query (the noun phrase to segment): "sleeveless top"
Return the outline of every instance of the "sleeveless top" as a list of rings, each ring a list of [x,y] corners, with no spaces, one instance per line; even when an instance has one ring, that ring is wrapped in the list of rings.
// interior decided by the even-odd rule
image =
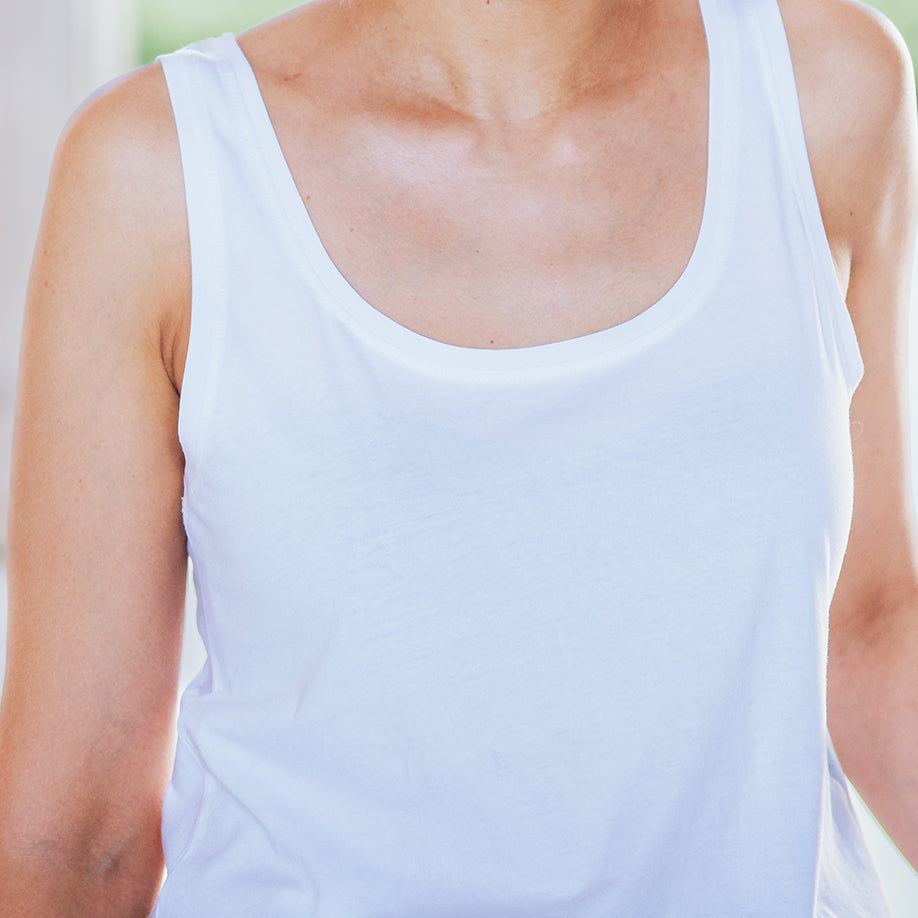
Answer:
[[[421,336],[378,312],[349,285],[324,250],[286,164],[252,71],[231,35],[163,57],[185,171],[193,269],[192,325],[178,427],[186,459],[183,507],[207,663],[182,698],[175,769],[162,812],[167,874],[156,918],[784,918],[877,918],[887,913],[826,728],[827,615],[846,546],[853,502],[848,404],[863,370],[856,339],[837,283],[807,157],[788,48],[776,0],[701,0],[710,60],[709,164],[702,225],[690,263],[668,294],[634,319],[593,334],[539,346],[500,350],[459,347]]]

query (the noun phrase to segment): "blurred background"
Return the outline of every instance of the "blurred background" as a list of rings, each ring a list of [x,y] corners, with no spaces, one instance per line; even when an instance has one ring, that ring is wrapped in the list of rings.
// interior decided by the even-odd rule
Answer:
[[[283,0],[17,0],[0,0],[3,27],[0,31],[0,189],[0,520],[6,520],[8,501],[7,488],[18,344],[27,273],[55,142],[67,117],[93,90],[115,76],[194,40],[228,31],[238,32],[297,5]],[[886,838],[860,802],[864,829],[895,918],[918,918],[918,877]],[[876,0],[871,4],[886,14],[898,27],[918,60],[918,0]],[[203,653],[193,621],[193,594],[189,592],[188,622],[182,671],[183,685],[199,670]],[[911,323],[913,414],[913,479],[918,479],[918,394],[918,322]],[[0,635],[5,631],[5,532],[0,529]],[[0,639],[0,672],[4,657],[4,642]],[[918,309],[918,284],[912,300]]]

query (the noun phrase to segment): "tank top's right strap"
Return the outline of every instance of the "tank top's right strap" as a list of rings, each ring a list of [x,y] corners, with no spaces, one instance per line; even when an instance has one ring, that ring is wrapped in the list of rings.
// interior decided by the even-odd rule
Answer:
[[[826,330],[831,331],[851,393],[861,379],[864,367],[855,332],[844,297],[840,289],[819,203],[806,142],[795,75],[783,19],[777,0],[750,0],[748,21],[751,28],[750,37],[757,47],[761,69],[779,133],[783,142],[794,190],[801,212],[813,262],[819,300],[824,310],[823,318]]]

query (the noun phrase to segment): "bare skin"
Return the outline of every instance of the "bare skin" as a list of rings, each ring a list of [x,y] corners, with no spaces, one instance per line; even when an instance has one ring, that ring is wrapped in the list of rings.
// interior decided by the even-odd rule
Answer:
[[[686,266],[700,226],[706,163],[707,56],[697,0],[482,1],[320,0],[242,38],[301,194],[336,265],[365,298],[397,321],[436,339],[475,347],[516,347],[573,337],[628,320],[660,298]],[[158,814],[171,760],[185,565],[180,507],[182,460],[175,427],[189,329],[190,272],[181,170],[171,110],[161,71],[154,65],[97,96],[76,118],[62,139],[33,270],[25,332],[12,495],[8,671],[0,719],[0,889],[4,916],[146,915],[154,902],[162,868]],[[850,547],[832,611],[830,722],[843,765],[907,856],[918,864],[918,588],[905,460],[904,318],[916,206],[915,98],[907,56],[871,13],[844,0],[782,0],[817,188],[841,286],[846,292],[867,368],[854,402],[856,500]]]

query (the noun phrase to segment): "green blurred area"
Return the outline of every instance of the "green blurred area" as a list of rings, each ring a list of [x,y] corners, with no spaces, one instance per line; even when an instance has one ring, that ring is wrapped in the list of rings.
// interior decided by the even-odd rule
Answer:
[[[916,73],[918,79],[918,0],[870,0],[870,5],[884,13],[897,27],[905,39],[909,47]]]
[[[158,54],[170,51],[196,40],[228,31],[237,33],[300,4],[289,0],[172,0],[140,0],[141,40],[142,63],[146,63],[154,59]],[[873,0],[872,5],[887,15],[899,28],[911,48],[913,60],[918,59],[918,0]]]
[[[141,39],[140,44],[142,63],[149,63],[159,54],[169,52],[199,39],[219,35],[228,31],[237,34],[258,23],[273,17],[300,4],[294,0],[187,0],[139,0]]]

